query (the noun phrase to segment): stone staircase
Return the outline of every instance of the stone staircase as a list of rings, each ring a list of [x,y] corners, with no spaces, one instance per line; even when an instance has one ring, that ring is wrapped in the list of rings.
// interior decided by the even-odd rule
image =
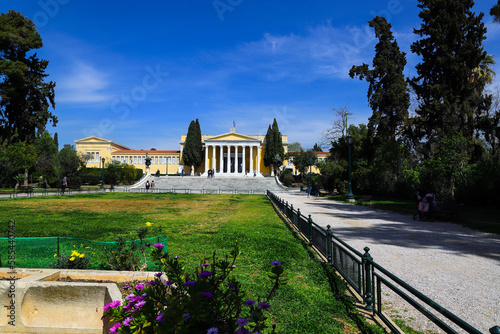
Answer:
[[[145,186],[146,181],[150,182],[154,181],[154,189],[148,191],[161,192],[174,192],[213,193],[254,193],[263,194],[267,190],[276,191],[280,191],[284,190],[277,183],[274,177],[240,177],[230,178],[226,177],[222,178],[209,178],[201,176],[167,176],[155,177],[150,175],[139,182],[135,185],[128,189],[128,191],[134,191],[142,192],[146,191]]]

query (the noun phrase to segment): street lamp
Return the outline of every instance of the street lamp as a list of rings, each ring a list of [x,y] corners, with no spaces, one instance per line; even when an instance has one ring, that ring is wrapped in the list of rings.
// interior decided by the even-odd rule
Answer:
[[[347,202],[354,202],[354,196],[352,192],[351,172],[352,168],[351,155],[351,150],[353,142],[354,141],[352,136],[351,135],[347,135],[345,140],[348,145],[348,187]]]
[[[104,167],[105,159],[103,156],[102,161],[102,180],[101,189],[105,188],[104,187]]]

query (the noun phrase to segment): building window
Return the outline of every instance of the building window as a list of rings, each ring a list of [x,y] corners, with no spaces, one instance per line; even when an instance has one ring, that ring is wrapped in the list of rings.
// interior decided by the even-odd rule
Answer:
[[[99,162],[99,152],[96,152],[96,162]]]
[[[158,157],[155,157],[155,164],[158,164]]]
[[[160,157],[159,160],[159,164],[162,164],[163,162],[163,157]]]
[[[138,163],[137,162],[137,156],[134,156],[134,164]]]

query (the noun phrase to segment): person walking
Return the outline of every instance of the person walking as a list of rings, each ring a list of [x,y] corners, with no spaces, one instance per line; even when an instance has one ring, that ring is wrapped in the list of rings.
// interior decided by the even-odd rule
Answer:
[[[62,182],[62,193],[64,196],[65,190],[68,186],[67,177],[65,177],[67,176],[63,177]]]

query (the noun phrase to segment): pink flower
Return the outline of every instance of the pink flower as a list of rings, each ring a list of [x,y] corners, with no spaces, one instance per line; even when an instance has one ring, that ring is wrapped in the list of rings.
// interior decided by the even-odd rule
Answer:
[[[112,301],[114,302],[109,303],[103,307],[104,312],[105,312],[111,308],[113,308],[113,309],[118,307],[119,305],[120,307],[121,301],[119,300],[115,301]]]
[[[119,333],[119,330],[117,330],[121,327],[121,323],[119,323],[115,324],[111,329],[110,327],[110,332],[108,333],[116,334],[114,333]]]

